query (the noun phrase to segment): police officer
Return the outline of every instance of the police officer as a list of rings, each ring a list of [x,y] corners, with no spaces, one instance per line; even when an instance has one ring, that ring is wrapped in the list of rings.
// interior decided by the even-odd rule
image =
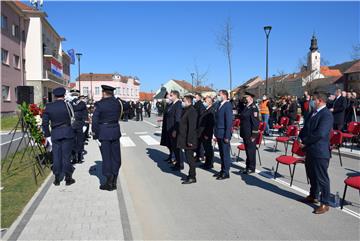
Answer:
[[[256,145],[255,140],[258,133],[259,121],[258,117],[259,115],[258,109],[253,100],[254,95],[248,92],[245,92],[246,106],[240,114],[240,119],[241,123],[240,128],[240,135],[243,139],[247,158],[246,159],[246,169],[242,172],[245,174],[255,173],[256,163]]]
[[[73,163],[82,163],[85,139],[85,134],[83,128],[88,117],[88,113],[87,108],[85,102],[78,98],[80,94],[80,90],[71,90],[70,92],[73,97],[75,97],[71,102],[74,112],[75,122],[72,126],[75,132],[75,142],[73,152]]]
[[[76,182],[72,177],[73,172],[74,168],[71,164],[71,153],[74,142],[75,133],[71,126],[71,118],[70,113],[66,104],[64,100],[66,90],[62,86],[53,90],[53,93],[55,97],[55,101],[50,103],[46,104],[45,110],[42,117],[42,128],[45,136],[48,142],[52,145],[52,149],[53,163],[52,170],[55,177],[54,185],[60,185],[60,178],[62,174],[65,174],[66,185],[70,185]],[[49,125],[51,125],[51,131],[50,133]]]
[[[121,113],[121,106],[118,100],[114,97],[114,93],[115,88],[105,85],[101,85],[103,98],[95,104],[95,110],[92,119],[92,132],[94,133],[93,138],[99,140],[101,144],[100,149],[103,161],[102,166],[102,170],[103,174],[106,178],[106,182],[100,186],[100,190],[106,190],[111,191],[117,189],[116,184],[119,171],[121,164],[120,141],[121,134],[120,129],[119,120]]]
[[[136,101],[135,107],[136,111],[136,121],[140,121],[139,120],[143,121],[143,105],[140,101]]]

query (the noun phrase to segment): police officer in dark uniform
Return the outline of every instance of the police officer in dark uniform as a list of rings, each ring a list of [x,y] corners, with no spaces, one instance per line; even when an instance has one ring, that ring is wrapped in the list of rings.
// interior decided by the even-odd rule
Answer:
[[[111,191],[116,189],[117,178],[121,164],[120,141],[121,134],[120,129],[119,120],[121,113],[121,106],[118,99],[115,98],[113,92],[115,88],[106,85],[102,85],[102,90],[103,98],[95,104],[95,110],[92,119],[92,126],[93,138],[99,140],[101,144],[100,149],[103,161],[102,166],[103,175],[107,178],[106,182],[100,186],[100,190],[106,190]]]
[[[256,166],[256,145],[255,140],[258,133],[259,121],[258,117],[259,115],[258,109],[253,100],[254,95],[248,92],[245,92],[246,105],[243,110],[240,114],[240,119],[241,123],[240,128],[240,135],[243,139],[245,147],[247,159],[246,157],[246,168],[243,173],[246,174],[254,173]]]
[[[71,164],[71,155],[72,147],[74,143],[75,134],[73,129],[71,126],[71,119],[69,111],[64,100],[66,90],[62,86],[53,90],[56,101],[46,104],[45,110],[42,117],[42,128],[45,136],[47,140],[52,146],[53,163],[52,170],[55,176],[54,186],[60,185],[61,175],[65,174],[66,185],[70,185],[76,182],[72,177],[73,172],[74,168]],[[51,131],[50,133],[49,125],[51,125]]]
[[[75,142],[73,150],[73,163],[82,163],[85,139],[85,134],[83,128],[88,117],[88,113],[86,105],[84,101],[83,102],[80,98],[76,98],[80,95],[80,90],[71,90],[70,92],[72,96],[76,96],[75,97],[71,102],[72,107],[73,106],[75,121],[75,122],[72,126],[75,132]]]
[[[135,107],[136,111],[136,121],[140,121],[139,120],[143,121],[143,105],[140,101],[136,101]]]

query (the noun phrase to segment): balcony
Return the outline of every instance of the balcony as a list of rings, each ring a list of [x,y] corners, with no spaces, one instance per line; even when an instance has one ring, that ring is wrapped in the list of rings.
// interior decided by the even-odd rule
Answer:
[[[62,72],[62,64],[55,58],[51,56],[44,56],[43,59],[43,79],[46,80],[50,80],[62,85],[66,86],[68,82],[67,76],[65,76]]]

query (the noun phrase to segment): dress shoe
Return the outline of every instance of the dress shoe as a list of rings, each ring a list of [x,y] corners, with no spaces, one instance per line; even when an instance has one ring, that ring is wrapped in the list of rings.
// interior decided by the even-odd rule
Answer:
[[[59,186],[60,184],[60,180],[59,176],[55,176],[55,179],[53,183],[55,186]]]
[[[216,179],[218,180],[222,180],[230,178],[229,174],[222,173],[222,174],[217,177]]]
[[[65,185],[68,186],[69,186],[75,183],[75,178],[74,180],[71,176],[67,176],[65,179],[65,183],[66,181]]]
[[[316,208],[314,211],[315,214],[323,214],[329,211],[329,206],[324,204],[321,204],[320,207]]]
[[[196,180],[196,178],[186,178],[188,179],[181,183],[184,184],[190,184],[198,182]]]
[[[307,197],[301,200],[302,202],[306,203],[310,203],[315,204],[320,203],[318,202],[320,201],[315,198],[311,196],[307,196]]]
[[[220,172],[216,172],[213,176],[213,177],[217,177],[222,175],[223,172],[221,170]]]
[[[114,176],[110,175],[112,176],[108,176],[106,182],[107,183],[105,183],[101,185],[100,184],[100,189],[103,190],[111,191],[114,190],[113,184]]]
[[[251,173],[255,173],[255,170],[247,169],[245,170],[241,173],[248,175],[253,174]]]

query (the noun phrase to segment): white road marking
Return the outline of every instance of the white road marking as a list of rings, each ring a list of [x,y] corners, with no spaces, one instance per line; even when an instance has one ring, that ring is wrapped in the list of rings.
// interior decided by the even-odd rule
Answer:
[[[145,131],[146,132],[134,132],[134,134],[139,135],[144,135],[149,133]]]
[[[1,143],[0,147],[1,146],[11,143],[10,142],[12,141],[8,141],[8,142]],[[20,137],[16,138],[12,140],[13,142],[21,139],[23,137]]]
[[[128,134],[124,133],[121,133],[122,136],[126,136]]]
[[[148,145],[159,145],[160,143],[160,142],[149,135],[140,135],[139,137]]]
[[[148,121],[144,120],[143,122],[144,122],[155,127],[159,127],[159,125],[156,125]]]
[[[134,142],[132,141],[130,137],[123,137],[121,138],[120,139],[121,145],[124,147],[132,147],[136,146]]]

